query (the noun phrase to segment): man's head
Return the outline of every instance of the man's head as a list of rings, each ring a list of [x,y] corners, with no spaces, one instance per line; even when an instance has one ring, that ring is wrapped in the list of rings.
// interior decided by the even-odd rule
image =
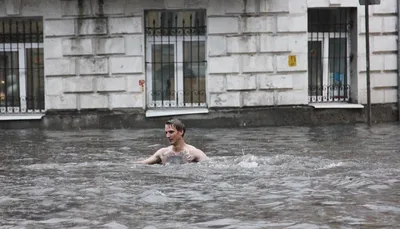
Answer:
[[[176,142],[180,141],[184,136],[186,130],[184,125],[183,122],[178,119],[171,119],[165,122],[165,132],[166,136],[172,145],[176,144]]]

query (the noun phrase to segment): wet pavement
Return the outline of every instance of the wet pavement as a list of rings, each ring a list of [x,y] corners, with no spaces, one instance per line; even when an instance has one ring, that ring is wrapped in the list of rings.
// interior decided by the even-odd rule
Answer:
[[[1,144],[0,151],[0,228],[113,228],[117,229],[132,228],[158,229],[171,228],[218,228],[231,229],[280,228],[297,229],[332,228],[337,229],[360,228],[366,229],[385,228],[400,228],[400,126],[385,124],[368,128],[364,125],[355,125],[320,127],[277,127],[242,129],[188,129],[186,141],[204,150],[211,157],[210,161],[195,164],[162,166],[158,165],[149,166],[134,164],[136,160],[145,158],[167,143],[163,136],[163,129],[125,130],[53,131],[37,130],[1,130],[0,135]]]

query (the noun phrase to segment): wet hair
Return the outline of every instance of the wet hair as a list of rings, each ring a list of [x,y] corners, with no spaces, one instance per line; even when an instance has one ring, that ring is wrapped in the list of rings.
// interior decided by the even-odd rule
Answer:
[[[178,131],[182,131],[183,133],[182,135],[183,137],[186,131],[185,125],[184,124],[181,120],[174,118],[167,120],[165,124],[167,125],[171,125],[175,127]]]

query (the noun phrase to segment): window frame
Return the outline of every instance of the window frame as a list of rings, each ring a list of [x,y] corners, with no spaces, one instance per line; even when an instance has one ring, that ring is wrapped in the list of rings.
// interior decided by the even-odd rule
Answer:
[[[169,40],[167,36],[162,37],[158,37],[147,41],[146,52],[146,62],[151,62],[153,57],[152,49],[153,45],[173,45],[174,59],[174,64],[177,69],[175,69],[176,75],[174,76],[175,100],[169,100],[164,99],[163,101],[157,100],[153,100],[153,96],[149,95],[147,99],[147,105],[151,108],[155,108],[170,107],[174,108],[181,107],[205,107],[207,103],[184,103],[184,97],[185,93],[184,86],[184,65],[183,61],[184,57],[184,42],[196,42],[200,41],[204,43],[206,47],[206,36],[195,36],[197,37],[183,36],[174,38],[173,40],[169,39],[170,42],[165,42]],[[151,64],[147,64],[146,69],[146,74],[147,88],[150,93],[153,89],[153,70]],[[183,101],[177,104],[176,101]]]
[[[181,10],[146,10],[144,19],[145,31],[145,66],[146,92],[145,107],[150,109],[169,108],[190,109],[197,108],[202,109],[207,108],[207,82],[206,78],[207,68],[207,15],[205,9],[185,9]],[[174,73],[172,77],[172,72],[168,73],[166,77],[175,82],[168,89],[169,81],[163,78],[167,73],[161,73],[162,77],[157,76],[157,82],[159,78],[169,91],[165,90],[163,84],[161,87],[161,96],[159,96],[159,85],[154,85],[153,76],[155,68],[160,71],[159,67],[164,66],[168,67],[171,63],[167,64],[163,63],[165,59],[159,59],[158,54],[154,52],[154,45],[164,45],[165,49],[173,45],[172,53],[162,56],[167,56],[174,57],[173,69]],[[190,46],[190,53],[184,50]],[[203,55],[197,56],[196,50]],[[194,45],[200,41],[198,48]],[[153,54],[157,55],[157,59],[154,59]],[[173,61],[166,58],[167,62]],[[188,77],[192,77],[188,82]],[[174,96],[168,96],[173,94],[174,92]]]
[[[318,41],[322,42],[321,52],[322,54],[322,81],[323,90],[322,95],[318,96],[317,95],[309,96],[309,102],[326,102],[349,101],[350,95],[347,91],[347,97],[344,99],[333,98],[335,95],[330,96],[328,88],[331,86],[331,82],[329,81],[330,75],[329,62],[330,58],[329,53],[330,44],[329,46],[330,39],[334,39],[345,38],[346,40],[346,69],[347,79],[345,87],[351,84],[350,69],[351,42],[350,33],[342,32],[335,32],[337,33],[329,32],[308,32],[308,41]]]
[[[31,109],[27,109],[27,99],[26,101],[27,93],[26,83],[27,77],[26,70],[27,66],[26,59],[27,55],[26,54],[26,49],[37,49],[35,48],[43,49],[44,47],[43,43],[27,43],[23,44],[19,43],[0,43],[0,55],[9,52],[18,52],[18,66],[19,90],[20,102],[19,106],[6,106],[0,105],[0,113],[38,113],[43,112],[46,110],[34,109],[36,110]]]

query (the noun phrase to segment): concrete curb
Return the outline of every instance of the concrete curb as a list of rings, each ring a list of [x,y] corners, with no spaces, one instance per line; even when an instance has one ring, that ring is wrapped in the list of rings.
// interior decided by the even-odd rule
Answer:
[[[191,128],[229,128],[252,127],[277,126],[315,126],[337,124],[366,123],[367,119],[366,112],[366,108],[362,109],[317,109],[307,106],[290,106],[286,107],[237,108],[227,109],[211,109],[208,114],[203,114],[176,116],[184,121],[187,126]],[[18,129],[35,128],[57,130],[82,129],[129,129],[160,128],[169,117],[146,118],[144,110],[94,110],[78,111],[70,110],[68,111],[48,111],[44,117],[40,120],[25,121],[0,121],[0,128],[5,129]],[[396,104],[381,104],[372,106],[373,122],[397,122],[398,112]]]

